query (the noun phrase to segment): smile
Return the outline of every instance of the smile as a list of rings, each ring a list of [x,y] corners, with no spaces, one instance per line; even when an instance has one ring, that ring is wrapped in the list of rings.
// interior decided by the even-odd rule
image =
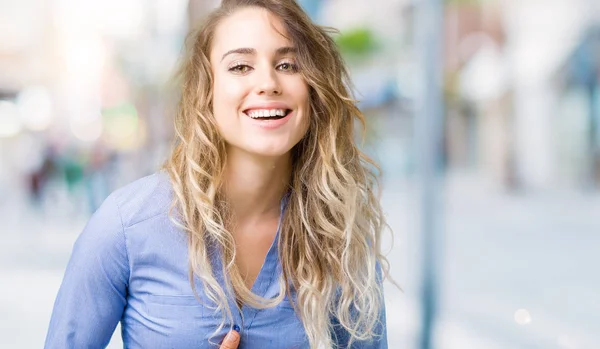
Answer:
[[[260,120],[276,120],[281,119],[287,116],[291,111],[290,109],[253,109],[244,111],[245,114],[253,119]]]

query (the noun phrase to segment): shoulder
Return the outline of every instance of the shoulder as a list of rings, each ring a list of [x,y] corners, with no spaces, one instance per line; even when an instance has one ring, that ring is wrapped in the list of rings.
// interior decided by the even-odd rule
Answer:
[[[134,181],[113,192],[107,199],[115,204],[121,218],[123,227],[128,227],[162,214],[167,214],[171,206],[173,199],[173,195],[172,186],[168,174],[165,172],[161,171]]]
[[[136,224],[162,214],[167,215],[171,204],[171,191],[170,181],[166,173],[157,173],[139,179],[119,189],[110,194],[92,216],[77,239],[71,259],[78,262],[73,264],[77,270],[88,268],[92,270],[97,267],[105,271],[109,269],[114,271],[115,275],[120,276],[125,280],[129,269],[130,249],[136,245],[132,244],[131,235],[135,230],[129,229]]]

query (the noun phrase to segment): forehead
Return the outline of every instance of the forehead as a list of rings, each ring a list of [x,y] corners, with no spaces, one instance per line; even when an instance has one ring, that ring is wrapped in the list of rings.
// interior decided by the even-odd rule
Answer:
[[[220,22],[215,29],[211,56],[219,55],[229,50],[239,48],[271,49],[275,50],[280,47],[291,46],[291,42],[287,37],[287,32],[280,18],[274,15],[265,9],[254,7],[246,7],[238,10]]]

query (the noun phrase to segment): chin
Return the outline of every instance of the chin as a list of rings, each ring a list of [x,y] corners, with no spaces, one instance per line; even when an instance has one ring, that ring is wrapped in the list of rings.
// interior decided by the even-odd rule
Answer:
[[[263,144],[254,144],[244,148],[246,152],[260,156],[267,157],[280,157],[288,154],[293,146],[287,145],[288,144],[283,145]]]
[[[250,153],[260,156],[265,157],[269,157],[273,158],[280,157],[284,156],[288,154],[290,150],[290,149],[285,148],[287,149],[257,149],[249,150]]]

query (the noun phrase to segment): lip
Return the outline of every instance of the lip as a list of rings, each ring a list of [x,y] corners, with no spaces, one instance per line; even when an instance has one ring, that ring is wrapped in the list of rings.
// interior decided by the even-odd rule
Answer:
[[[266,102],[268,103],[254,104],[249,106],[243,109],[243,112],[246,113],[251,110],[264,109],[285,109],[290,110],[294,109],[292,108],[288,105],[284,103],[278,102]]]

